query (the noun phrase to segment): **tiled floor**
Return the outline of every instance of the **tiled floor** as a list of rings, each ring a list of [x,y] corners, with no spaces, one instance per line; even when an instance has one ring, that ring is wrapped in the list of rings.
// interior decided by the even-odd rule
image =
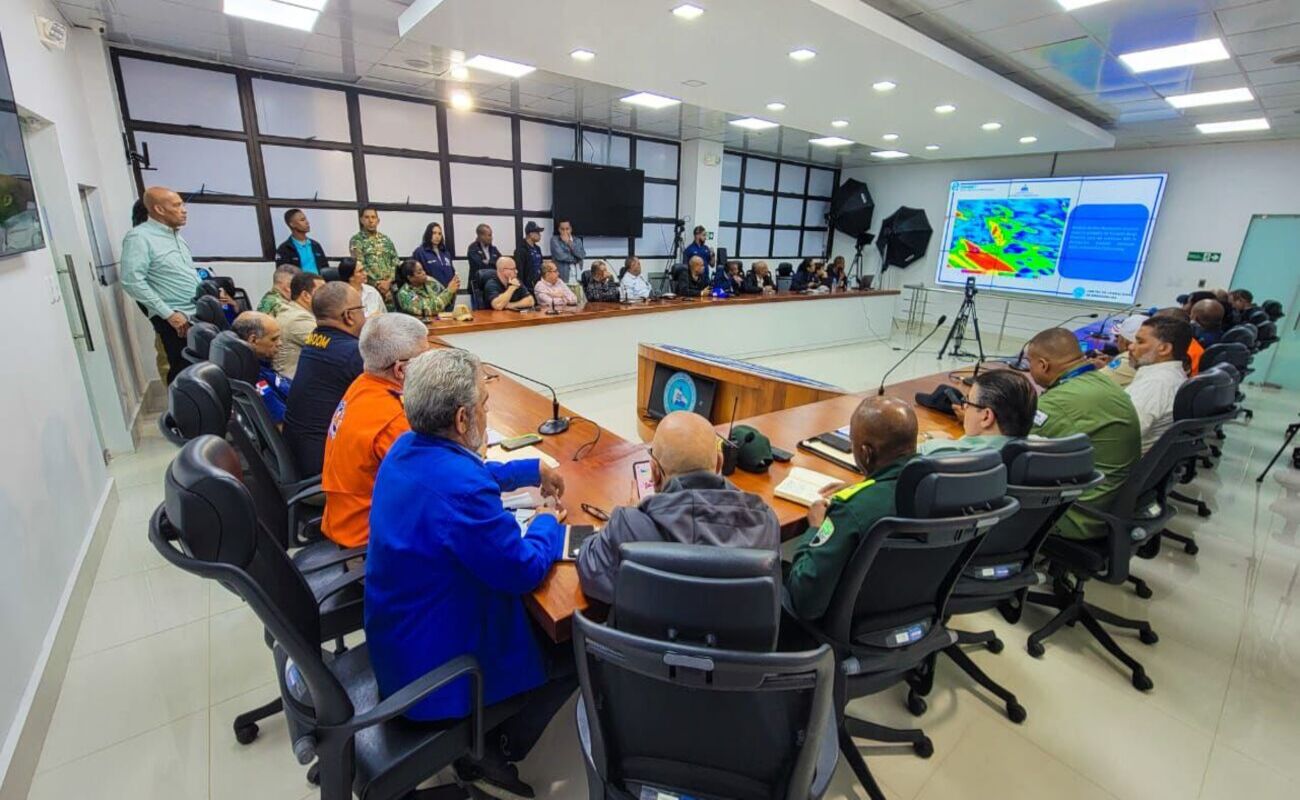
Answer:
[[[1120,638],[1147,667],[1157,686],[1142,695],[1081,630],[1066,630],[1051,639],[1041,661],[1025,654],[1025,637],[1047,614],[1031,610],[1017,627],[990,613],[960,620],[965,629],[995,628],[1008,644],[1003,653],[974,655],[989,674],[1017,693],[1030,714],[1024,725],[1013,725],[952,666],[944,664],[921,724],[936,744],[931,760],[873,747],[864,751],[889,798],[1097,798],[1238,800],[1300,797],[1300,620],[1291,607],[1300,581],[1300,473],[1280,466],[1259,489],[1253,481],[1297,411],[1293,396],[1250,389],[1256,419],[1247,427],[1232,427],[1221,465],[1192,486],[1216,511],[1209,521],[1182,513],[1174,528],[1197,533],[1202,550],[1195,559],[1171,547],[1134,570],[1150,582],[1156,596],[1144,602],[1125,589],[1090,585],[1090,599],[1120,613],[1148,617],[1162,638],[1151,648]],[[175,450],[150,430],[139,453],[113,461],[121,499],[30,797],[37,800],[83,797],[142,800],[294,800],[316,796],[293,757],[281,719],[268,720],[252,746],[238,746],[228,726],[235,714],[271,699],[275,690],[270,660],[254,617],[234,595],[166,567],[144,539],[147,517],[161,498],[161,474]],[[545,797],[586,797],[570,704],[558,717],[521,771]],[[769,364],[856,389],[874,385],[899,353],[872,344],[763,360]],[[624,435],[635,435],[633,387],[630,382],[568,395],[565,403]],[[859,703],[876,721],[903,726],[914,724],[897,690]],[[934,372],[933,354],[913,356],[894,379]],[[830,797],[861,797],[847,768],[840,766]]]

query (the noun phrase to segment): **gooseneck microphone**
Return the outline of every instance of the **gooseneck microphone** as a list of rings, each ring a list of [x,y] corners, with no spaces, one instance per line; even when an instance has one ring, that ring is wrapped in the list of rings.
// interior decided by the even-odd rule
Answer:
[[[884,374],[878,389],[877,396],[882,396],[884,393],[885,383],[890,374],[894,371],[913,354],[944,325],[947,319],[947,315],[942,315],[937,321],[935,327],[926,335]]]
[[[492,362],[483,361],[483,364],[505,373],[543,387],[550,391],[552,398],[552,417],[539,425],[538,432],[543,435],[555,435],[566,432],[570,426],[570,418],[560,417],[560,409],[557,395],[554,388],[549,384],[532,377],[510,370]]]

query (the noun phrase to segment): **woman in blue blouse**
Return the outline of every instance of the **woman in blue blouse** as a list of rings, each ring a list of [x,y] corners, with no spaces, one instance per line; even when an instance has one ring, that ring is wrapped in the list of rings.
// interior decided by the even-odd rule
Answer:
[[[421,245],[412,253],[412,258],[421,263],[426,273],[444,286],[448,285],[455,274],[450,253],[447,248],[441,224],[434,222],[426,226]]]

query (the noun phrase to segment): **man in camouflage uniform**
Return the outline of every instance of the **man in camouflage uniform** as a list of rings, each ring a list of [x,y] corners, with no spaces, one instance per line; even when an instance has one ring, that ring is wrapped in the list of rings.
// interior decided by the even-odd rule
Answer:
[[[261,313],[274,317],[290,306],[290,285],[294,276],[302,270],[291,264],[281,264],[274,269],[272,288],[262,297],[256,310]]]
[[[861,402],[851,418],[850,435],[854,460],[868,479],[837,490],[829,500],[819,500],[808,511],[808,529],[800,538],[786,582],[795,612],[803,619],[811,621],[824,616],[843,572],[861,541],[877,520],[895,514],[895,494],[898,476],[907,462],[916,454],[917,419],[909,404],[896,398],[869,396]]]
[[[375,208],[368,206],[361,209],[359,216],[360,230],[352,236],[349,242],[349,248],[351,255],[364,270],[367,282],[381,293],[389,310],[394,309],[394,299],[392,283],[396,268],[401,261],[391,239],[378,231],[379,215]]]

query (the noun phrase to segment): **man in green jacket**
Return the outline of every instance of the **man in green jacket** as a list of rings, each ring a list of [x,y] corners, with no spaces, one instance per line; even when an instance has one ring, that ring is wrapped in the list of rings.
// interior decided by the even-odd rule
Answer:
[[[195,312],[195,299],[199,281],[189,246],[178,232],[187,222],[187,211],[184,201],[175,191],[162,187],[149,187],[142,198],[150,219],[132,229],[123,240],[121,259],[121,282],[125,292],[141,305],[162,342],[168,361],[167,384],[187,365],[182,356],[191,317]]]
[[[844,570],[864,536],[878,520],[896,513],[895,494],[898,476],[904,466],[916,453],[917,419],[910,405],[896,398],[869,396],[859,404],[850,421],[850,438],[855,461],[868,479],[838,490],[827,500],[820,500],[811,506],[807,515],[808,529],[800,538],[786,582],[794,609],[800,618],[811,621],[824,616]]]
[[[1063,328],[1052,328],[1039,333],[1028,343],[1026,351],[1031,377],[1044,391],[1039,399],[1032,434],[1049,438],[1058,438],[1080,433],[1087,434],[1093,446],[1095,467],[1104,474],[1103,483],[1079,496],[1081,502],[1105,508],[1116,489],[1125,481],[1132,466],[1141,457],[1141,431],[1139,418],[1131,400],[1121,387],[1086,360],[1075,334]],[[1054,533],[1070,539],[1088,539],[1106,536],[1105,524],[1072,507],[1059,522]]]

